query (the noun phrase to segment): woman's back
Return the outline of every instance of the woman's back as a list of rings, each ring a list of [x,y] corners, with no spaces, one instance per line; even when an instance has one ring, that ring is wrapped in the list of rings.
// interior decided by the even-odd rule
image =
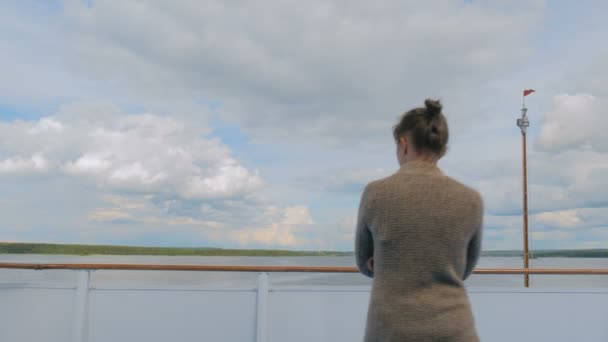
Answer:
[[[424,107],[415,108],[405,113],[393,130],[400,170],[392,176],[370,183],[364,191],[360,205],[355,244],[356,263],[361,273],[374,278],[368,314],[365,341],[415,341],[474,342],[478,341],[472,312],[463,282],[471,273],[478,260],[481,246],[483,204],[480,195],[474,190],[442,174],[435,164],[446,153],[449,136],[448,126],[439,101],[427,99]]]
[[[433,278],[438,271],[443,276],[451,275],[450,279],[444,278],[440,279],[452,285],[460,285],[465,271],[468,243],[481,226],[482,202],[477,192],[446,176],[433,164],[420,162],[407,164],[396,174],[373,183],[374,199],[369,217],[370,228],[374,236],[375,258],[375,276],[390,277],[398,276],[400,282],[408,281],[413,285],[423,286],[427,282],[438,282]],[[385,266],[391,271],[402,271],[400,275],[383,274]],[[402,273],[417,274],[416,279],[403,278]]]
[[[481,238],[482,202],[477,192],[442,174],[435,164],[423,162],[407,163],[394,175],[372,183],[367,187],[362,205],[365,209],[364,221],[372,236],[374,261],[373,274],[374,278],[366,334],[366,341],[477,341],[472,315],[463,281],[470,273],[478,258],[478,247],[473,245]]]

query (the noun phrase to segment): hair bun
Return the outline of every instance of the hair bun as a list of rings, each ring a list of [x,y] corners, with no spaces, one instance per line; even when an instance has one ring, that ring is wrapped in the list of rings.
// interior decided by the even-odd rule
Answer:
[[[425,111],[428,116],[432,118],[437,116],[441,113],[442,107],[442,106],[439,100],[435,100],[427,99],[425,101],[425,107],[426,107]]]

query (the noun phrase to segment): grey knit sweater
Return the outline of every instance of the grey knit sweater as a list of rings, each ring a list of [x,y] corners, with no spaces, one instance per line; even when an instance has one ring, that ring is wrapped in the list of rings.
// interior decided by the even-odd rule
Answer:
[[[471,273],[478,260],[481,246],[483,202],[478,192],[443,174],[435,164],[424,162],[408,162],[391,176],[368,184],[363,193],[360,205],[355,245],[356,263],[361,273],[373,278],[373,282],[364,341],[400,342],[409,341],[422,342],[429,341],[470,342],[479,341],[472,312],[463,282]],[[372,255],[374,259],[373,272],[368,269],[367,261]]]

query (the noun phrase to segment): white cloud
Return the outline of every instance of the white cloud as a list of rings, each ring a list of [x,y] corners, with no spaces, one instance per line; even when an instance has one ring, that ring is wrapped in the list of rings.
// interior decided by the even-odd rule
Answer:
[[[53,118],[43,118],[38,121],[30,128],[28,128],[27,133],[34,135],[49,131],[54,132],[59,132],[63,129],[63,125],[58,121]]]
[[[604,247],[608,246],[608,229],[605,228],[608,221],[608,207],[600,207],[598,208],[579,208],[557,211],[547,211],[529,215],[529,241],[532,249],[560,248],[581,248]],[[523,241],[523,221],[521,214],[505,216],[486,215],[484,219],[484,239],[483,248],[487,250],[506,249],[521,249]]]
[[[456,126],[472,116],[485,114],[464,110],[464,100],[478,98],[482,87],[509,71],[533,52],[526,38],[541,23],[544,6],[542,1],[527,1],[515,6],[497,6],[484,2],[463,3],[455,0],[444,0],[433,3],[414,1],[390,1],[381,6],[371,6],[364,2],[346,4],[336,1],[289,2],[281,1],[228,3],[215,0],[200,1],[192,0],[173,4],[152,1],[128,2],[95,2],[91,7],[72,0],[65,7],[65,21],[71,35],[71,54],[78,71],[87,77],[111,82],[153,102],[159,98],[192,99],[212,99],[221,101],[223,118],[235,118],[259,139],[282,139],[305,136],[340,144],[345,140],[360,142],[363,135],[367,142],[385,131],[406,106],[420,104],[426,96],[444,96],[454,104],[450,113]],[[132,22],[155,23],[142,29]]]
[[[593,208],[579,208],[560,211],[549,211],[536,214],[532,216],[532,224],[539,226],[540,229],[549,230],[562,229],[576,231],[590,231],[605,226],[608,221],[608,207],[597,207]]]
[[[307,207],[301,206],[297,206],[281,208],[271,206],[266,209],[266,215],[270,220],[270,224],[264,227],[246,227],[240,230],[228,233],[228,238],[237,241],[243,246],[258,244],[265,246],[296,247],[307,245],[314,245],[317,241],[312,241],[308,238],[301,236],[302,230],[309,228],[314,222],[311,217]],[[221,238],[223,232],[216,231],[214,235]]]
[[[561,151],[568,148],[578,148],[589,149],[601,152],[608,152],[608,136],[605,131],[608,126],[608,116],[605,114],[608,107],[608,101],[593,96],[588,94],[582,94],[570,95],[564,94],[555,96],[552,110],[544,115],[538,142],[539,148],[549,151]]]
[[[101,197],[105,204],[103,208],[98,208],[89,212],[89,218],[95,221],[106,222],[125,222],[133,227],[132,233],[137,234],[164,231],[170,228],[172,232],[178,230],[186,231],[191,229],[204,231],[225,228],[225,225],[220,222],[210,220],[206,220],[191,216],[175,215],[168,213],[160,207],[154,203],[154,195],[115,195],[105,195]]]
[[[308,225],[315,224],[311,217],[307,207],[303,206],[294,206],[285,208],[284,213],[284,218],[282,223],[290,225]]]
[[[0,159],[0,175],[4,174],[21,173],[40,172],[44,172],[49,169],[49,165],[45,157],[40,154],[35,154],[30,157],[23,157],[19,156]]]
[[[574,241],[576,234],[570,231],[549,231],[547,232],[530,232],[530,239],[541,240],[547,241],[548,240],[571,241]]]
[[[0,145],[9,157],[0,160],[0,173],[20,173],[31,171],[63,173],[88,180],[99,186],[121,190],[166,194],[188,199],[214,199],[245,195],[259,189],[262,184],[257,172],[248,170],[231,156],[231,152],[216,139],[207,138],[176,119],[151,114],[121,115],[115,111],[103,112],[104,107],[73,106],[65,112],[60,111],[57,115],[32,121],[0,122]],[[71,112],[77,109],[96,112],[95,116],[83,115],[86,119],[75,117]]]
[[[101,197],[105,202],[113,205],[122,209],[132,210],[135,209],[143,209],[147,206],[150,196],[145,196],[142,198],[125,197],[116,195],[105,195]]]
[[[109,221],[129,219],[132,217],[129,213],[117,210],[107,209],[100,209],[94,211],[89,214],[92,220],[101,221]]]
[[[584,222],[578,214],[578,211],[574,209],[575,210],[571,210],[552,212],[547,212],[539,213],[536,217],[537,222],[559,228],[573,228],[581,225]]]
[[[270,204],[266,201],[256,200],[246,204],[235,204],[228,201],[195,201],[190,203],[195,205],[194,211],[185,212],[173,212],[168,210],[167,203],[175,204],[176,200],[156,202],[153,195],[107,195],[102,197],[106,205],[91,210],[88,214],[88,219],[106,226],[102,229],[96,228],[84,229],[82,233],[91,238],[98,239],[110,236],[144,236],[148,234],[168,234],[193,236],[196,241],[203,240],[206,246],[221,246],[270,248],[319,249],[327,243],[319,238],[319,228],[315,223],[307,207],[300,205],[282,207]],[[242,209],[247,213],[241,217],[237,213]],[[248,212],[261,212],[260,216],[252,215]]]

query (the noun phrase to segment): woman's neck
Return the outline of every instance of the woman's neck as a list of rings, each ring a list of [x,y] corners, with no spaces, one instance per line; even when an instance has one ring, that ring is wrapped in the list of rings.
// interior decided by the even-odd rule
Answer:
[[[402,166],[409,163],[426,163],[437,164],[438,160],[439,159],[435,156],[430,155],[426,154],[413,154],[415,155],[408,156],[404,162],[401,166]]]

